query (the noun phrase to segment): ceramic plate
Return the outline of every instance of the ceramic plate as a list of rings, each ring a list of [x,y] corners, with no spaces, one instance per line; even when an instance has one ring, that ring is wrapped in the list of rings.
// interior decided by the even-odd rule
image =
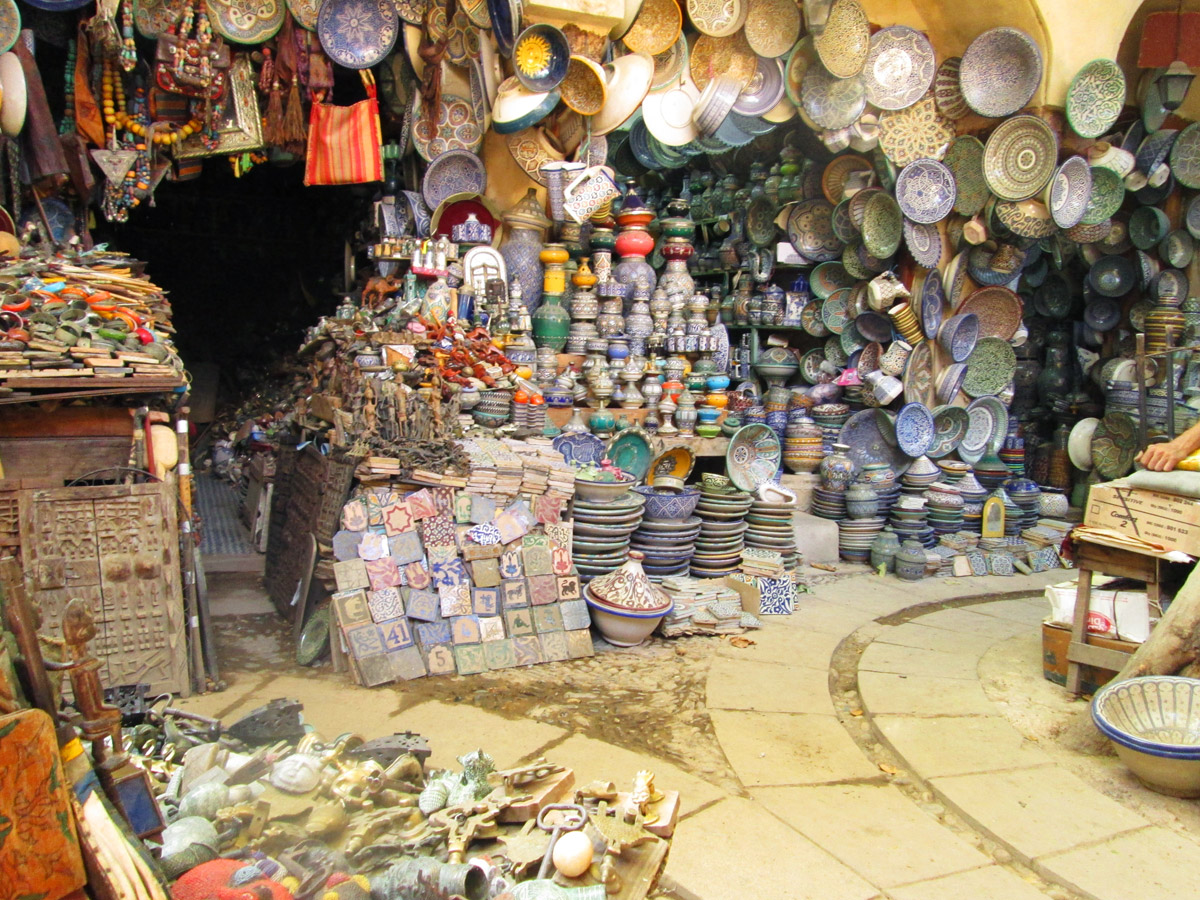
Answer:
[[[480,149],[483,139],[483,130],[470,101],[465,98],[446,93],[442,93],[440,105],[436,111],[437,119],[436,125],[419,112],[421,97],[420,92],[414,92],[412,136],[416,149],[424,159],[431,160],[452,150],[466,150],[474,153]]]
[[[1014,350],[1007,340],[994,337],[986,337],[980,339],[966,361],[967,373],[962,385],[962,390],[972,397],[994,396],[1002,391],[1012,381],[1016,368],[1016,358]]]
[[[1024,107],[1037,91],[1042,78],[1043,62],[1038,45],[1028,34],[1014,27],[997,27],[984,32],[974,39],[963,54],[959,80],[964,99],[971,109],[982,116],[997,118],[1011,115]]]
[[[658,478],[671,478],[683,483],[690,475],[695,463],[695,455],[688,447],[677,447],[669,450],[654,459],[652,466],[646,477],[648,484],[653,485]]]
[[[808,303],[801,309],[801,327],[810,335],[816,337],[827,337],[830,333],[821,318],[822,303]]]
[[[880,260],[886,259],[894,255],[899,248],[903,235],[903,217],[899,206],[894,198],[888,193],[881,191],[872,195],[865,208],[862,229],[863,245],[870,254]]]
[[[700,136],[692,117],[700,95],[689,79],[683,79],[664,89],[648,94],[642,103],[642,115],[647,129],[656,139],[669,146],[682,147]]]
[[[733,34],[742,28],[748,14],[748,7],[745,0],[688,0],[686,5],[689,18],[698,31],[705,35],[716,37],[725,37]]]
[[[885,411],[878,409],[865,409],[852,415],[841,429],[838,442],[847,445],[850,449],[848,454],[859,467],[872,463],[888,463],[898,477],[907,471],[913,461],[900,448],[896,440],[895,428],[891,416]]]
[[[654,56],[670,49],[680,36],[682,17],[678,4],[673,0],[644,0],[637,17],[622,39],[627,48],[635,52],[644,52]]]
[[[783,98],[785,90],[782,62],[777,59],[759,57],[756,74],[743,90],[734,104],[732,112],[747,117],[759,117],[771,111]]]
[[[932,97],[927,96],[906,109],[884,112],[880,119],[879,146],[888,158],[900,168],[922,158],[942,160],[955,136],[953,123],[939,112]]]
[[[422,195],[429,209],[436,209],[449,196],[459,193],[483,194],[487,184],[486,169],[481,158],[466,150],[452,150],[432,159],[422,180]]]
[[[1039,118],[1027,114],[1007,119],[996,127],[986,144],[983,162],[984,176],[990,189],[1001,199],[1016,201],[1033,197],[1044,187],[1054,173],[1058,148],[1057,140],[1049,125]]]
[[[918,457],[926,454],[933,440],[935,431],[933,414],[922,402],[911,402],[904,405],[897,414],[894,425],[896,440],[901,451],[911,457]]]
[[[1148,175],[1161,163],[1167,160],[1179,133],[1176,129],[1159,129],[1146,136],[1139,146],[1135,154],[1137,168],[1142,172]]]
[[[549,24],[534,24],[524,29],[515,42],[512,55],[514,75],[529,90],[536,93],[545,93],[555,90],[565,77],[571,53],[569,43],[561,30]]]
[[[605,453],[605,444],[600,438],[588,433],[561,434],[553,439],[552,444],[554,450],[562,454],[566,462],[579,466],[590,464],[599,464]]]
[[[921,316],[922,326],[925,336],[931,340],[936,338],[943,319],[946,302],[944,286],[940,272],[932,268],[924,277],[915,293]]]
[[[742,490],[752,491],[773,478],[779,469],[782,453],[779,439],[770,427],[760,424],[751,424],[740,429],[732,436],[726,455],[726,471],[734,485]]]
[[[944,163],[954,176],[956,187],[955,211],[970,218],[984,209],[991,192],[984,177],[983,165],[985,150],[983,143],[977,138],[970,136],[962,136],[953,140],[944,158]]]
[[[214,30],[229,41],[242,44],[257,44],[270,39],[280,30],[287,7],[284,0],[205,0],[205,6]]]
[[[944,164],[932,159],[919,159],[906,166],[898,175],[895,191],[896,199],[905,217],[922,225],[931,225],[944,219],[952,212],[956,197],[956,187],[953,174]]]
[[[816,125],[827,130],[836,130],[850,126],[860,118],[866,106],[866,94],[861,79],[857,76],[846,78],[836,77],[821,66],[815,65],[808,68],[801,86],[801,103],[805,112]]]
[[[521,6],[519,0],[487,0],[488,12],[492,27],[492,33],[496,40],[501,54],[506,57],[511,57],[516,38],[521,29]]]
[[[1068,158],[1058,169],[1052,178],[1049,189],[1048,208],[1055,224],[1059,227],[1065,229],[1072,227],[1080,222],[1087,210],[1092,192],[1091,168],[1086,160],[1081,156],[1076,155]]]
[[[1068,89],[1066,100],[1066,116],[1073,130],[1080,136],[1086,138],[1097,138],[1107,133],[1117,120],[1124,105],[1126,90],[1125,78],[1121,68],[1115,61],[1108,59],[1096,59],[1084,65],[1074,77]]]
[[[974,460],[963,459],[968,462],[977,462],[980,457],[989,450],[995,452],[1001,447],[1008,430],[1008,411],[1004,404],[994,397],[981,397],[968,404],[967,410],[969,421],[968,429],[960,444],[960,458],[964,448],[973,453],[979,451]]]
[[[904,237],[906,246],[910,254],[918,265],[931,269],[937,266],[940,261],[942,253],[942,244],[941,235],[936,225],[916,223],[906,218],[904,222]]]
[[[1125,198],[1125,188],[1124,181],[1118,173],[1106,167],[1092,166],[1091,171],[1091,188],[1086,209],[1080,221],[1083,225],[1098,225],[1107,221],[1120,210]]]
[[[934,97],[938,110],[949,119],[956,120],[964,118],[970,111],[960,89],[960,79],[961,57],[951,57],[944,60],[937,69],[934,85]]]
[[[815,49],[825,67],[838,78],[848,78],[858,75],[862,70],[870,49],[870,25],[868,17],[858,0],[834,0],[827,17],[825,27],[814,39]]]
[[[1094,464],[1092,458],[1092,439],[1100,420],[1094,417],[1087,417],[1079,420],[1072,428],[1068,439],[1068,456],[1075,467],[1086,472],[1091,470]]]
[[[957,314],[975,313],[979,320],[979,338],[997,338],[1006,342],[1012,338],[1021,323],[1023,312],[1023,305],[1019,296],[1011,290],[1002,286],[987,286],[974,291],[962,302],[956,311]]]
[[[843,245],[834,232],[832,226],[833,206],[825,200],[813,199],[802,201],[794,205],[788,217],[786,230],[789,239],[798,253],[815,262],[826,262],[839,258],[843,249]]]
[[[174,9],[166,0],[134,0],[133,7],[134,20],[137,30],[142,36],[155,41],[160,34],[176,23],[178,16],[178,10]],[[7,27],[5,27],[3,36],[7,39]],[[315,10],[314,13],[314,25],[309,30],[315,30]],[[17,9],[13,3],[13,10]],[[7,49],[12,49],[10,44]]]
[[[836,292],[821,304],[821,312],[822,320],[829,331],[836,335],[842,335],[851,317],[850,302],[852,294],[851,289],[844,289]]]
[[[692,47],[689,60],[689,70],[697,89],[703,91],[710,81],[719,75],[731,78],[738,83],[739,91],[749,85],[757,70],[757,58],[740,30],[725,38],[701,35]]]
[[[399,19],[393,0],[324,0],[318,18],[318,33],[322,47],[333,61],[347,68],[362,69],[376,65],[386,57],[395,44],[399,28]]]
[[[868,101],[879,109],[898,110],[910,106],[924,95],[933,81],[935,70],[935,57],[933,49],[925,35],[907,26],[898,25],[880,29],[870,38],[870,47],[862,72],[862,77]]]
[[[645,478],[651,466],[652,452],[649,436],[643,429],[635,426],[622,431],[608,441],[605,454],[615,466],[632,475],[639,482]]]
[[[847,273],[844,267],[839,262],[827,262],[817,265],[812,271],[809,278],[810,288],[817,299],[826,299],[835,291],[845,287],[852,287],[856,283],[854,278]]]
[[[925,455],[933,459],[940,459],[957,449],[968,428],[970,417],[965,409],[956,406],[942,405],[933,410],[934,436]]]
[[[842,200],[846,182],[852,173],[858,172],[871,173],[874,169],[869,160],[854,154],[841,154],[830,161],[820,173],[820,189],[829,203],[835,205]],[[810,171],[816,171],[814,166]],[[806,196],[812,195],[806,192]]]
[[[1121,309],[1119,304],[1114,300],[1102,297],[1098,297],[1089,301],[1084,308],[1083,315],[1085,323],[1094,330],[1101,333],[1109,331],[1117,325],[1121,316]]]
[[[748,0],[749,7],[744,27],[746,38],[751,47],[760,57],[771,58],[781,57],[789,51],[795,43],[801,31],[800,6],[793,0]]]
[[[1091,456],[1096,471],[1103,479],[1108,480],[1122,477],[1130,471],[1138,451],[1138,439],[1136,422],[1128,415],[1121,412],[1110,412],[1101,419],[1092,436],[1091,445]]]
[[[1200,123],[1192,123],[1181,131],[1170,152],[1170,169],[1176,180],[1185,187],[1192,189],[1200,189]]]

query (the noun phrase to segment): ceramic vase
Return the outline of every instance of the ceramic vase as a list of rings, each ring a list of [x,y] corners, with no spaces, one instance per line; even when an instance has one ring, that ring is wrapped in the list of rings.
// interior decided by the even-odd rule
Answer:
[[[913,582],[920,580],[925,577],[927,561],[924,548],[918,541],[910,539],[905,541],[894,556],[894,566],[896,575],[902,580]]]
[[[856,473],[857,468],[849,455],[849,446],[841,444],[833,444],[833,451],[822,460],[819,469],[822,486],[825,490],[836,491],[845,491],[852,482]]]
[[[498,250],[505,261],[509,278],[520,283],[524,302],[528,310],[534,311],[540,302],[543,291],[543,275],[540,257],[542,252],[544,235],[551,222],[544,214],[535,189],[530,188],[525,196],[502,215],[505,225],[505,237]]]
[[[895,557],[901,548],[897,535],[891,531],[882,531],[873,539],[870,550],[871,567],[877,570],[882,566],[886,572],[895,572]]]
[[[846,506],[848,515],[852,519],[861,519],[872,518],[877,514],[879,506],[879,500],[875,490],[866,484],[857,483],[849,486],[846,492]]]
[[[565,348],[570,328],[570,316],[560,304],[560,294],[546,292],[543,296],[543,301],[532,315],[532,334],[535,345],[539,348],[547,348],[557,353]]]

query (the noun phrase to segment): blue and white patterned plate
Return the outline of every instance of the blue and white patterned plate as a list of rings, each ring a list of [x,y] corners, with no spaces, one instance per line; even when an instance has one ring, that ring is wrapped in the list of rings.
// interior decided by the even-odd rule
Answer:
[[[933,415],[923,403],[913,402],[903,406],[897,415],[895,423],[895,433],[897,445],[907,455],[914,458],[924,455],[928,450],[934,438],[935,431]]]
[[[422,181],[422,195],[429,209],[437,209],[441,202],[451,195],[461,193],[483,194],[487,183],[487,173],[482,160],[472,152],[465,150],[450,150],[431,160]]]
[[[936,338],[943,319],[946,302],[944,284],[939,270],[931,269],[925,276],[918,291],[919,305],[922,327],[926,337],[932,340]]]
[[[980,115],[988,117],[1008,116],[1023,108],[1033,96],[1042,80],[1043,60],[1038,44],[1022,30],[1011,27],[997,27],[984,32],[974,39],[963,55],[959,76],[963,96],[969,106]]]
[[[905,217],[904,224],[904,235],[905,243],[912,257],[920,266],[931,269],[937,266],[942,256],[942,242],[940,232],[935,224],[927,224],[917,223]]]
[[[579,466],[590,464],[598,464],[603,459],[606,449],[605,442],[598,437],[589,433],[572,433],[559,435],[552,440],[553,449],[563,454],[566,462]]]
[[[347,68],[356,69],[368,68],[382,61],[393,48],[398,34],[399,18],[393,0],[325,0],[318,16],[318,33],[322,47],[333,61]]]
[[[896,199],[905,217],[919,224],[933,224],[947,217],[953,210],[956,197],[956,185],[954,175],[947,166],[933,159],[918,159],[902,169],[897,177],[896,188]]]

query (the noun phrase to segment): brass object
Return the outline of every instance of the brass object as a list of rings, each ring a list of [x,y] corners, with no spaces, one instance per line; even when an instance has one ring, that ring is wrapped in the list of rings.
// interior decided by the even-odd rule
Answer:
[[[222,113],[215,124],[218,136],[216,148],[209,148],[205,143],[202,133],[192,135],[182,142],[176,155],[179,160],[237,154],[263,148],[262,128],[253,81],[254,75],[248,54],[238,54],[230,68],[228,77],[230,90],[222,105]]]

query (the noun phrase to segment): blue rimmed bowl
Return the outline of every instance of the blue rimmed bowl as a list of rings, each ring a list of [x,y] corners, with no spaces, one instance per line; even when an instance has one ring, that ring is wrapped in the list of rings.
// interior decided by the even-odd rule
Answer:
[[[1110,683],[1096,693],[1091,706],[1092,717],[1098,729],[1113,742],[1122,761],[1145,786],[1159,793],[1181,797],[1200,797],[1200,679],[1172,676],[1146,676]]]
[[[644,514],[646,519],[657,520],[676,520],[683,522],[692,516],[700,497],[699,488],[686,487],[681,490],[662,489],[647,485],[633,487],[634,491],[645,498]]]

